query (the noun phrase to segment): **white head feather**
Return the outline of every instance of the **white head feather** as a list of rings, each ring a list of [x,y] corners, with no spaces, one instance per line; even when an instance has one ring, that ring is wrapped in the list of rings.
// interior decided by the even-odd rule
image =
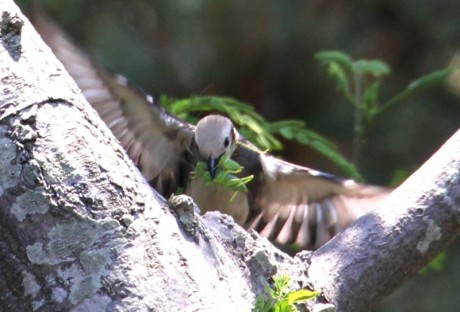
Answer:
[[[228,155],[233,151],[235,136],[232,122],[228,118],[217,115],[210,115],[201,119],[198,123],[195,130],[195,142],[198,148],[201,157],[205,160],[212,158],[216,159],[224,154]]]

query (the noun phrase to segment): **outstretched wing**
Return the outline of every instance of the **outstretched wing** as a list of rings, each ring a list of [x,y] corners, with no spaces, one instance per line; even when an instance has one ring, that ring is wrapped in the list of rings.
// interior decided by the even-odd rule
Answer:
[[[390,190],[385,188],[361,184],[304,167],[294,165],[266,155],[261,154],[259,158],[262,172],[258,187],[254,194],[255,200],[253,218],[245,225],[249,229],[255,229],[262,235],[283,245],[288,244],[295,244],[302,249],[315,249],[322,245],[360,216],[374,208],[377,203],[389,194]]]
[[[179,170],[186,149],[190,144],[193,137],[193,126],[179,120],[169,114],[149,96],[127,84],[125,77],[113,75],[93,64],[88,56],[74,45],[55,25],[48,21],[40,14],[35,14],[33,22],[35,27],[75,81],[88,101],[112,131],[147,180],[151,182],[157,190],[164,195],[174,191],[180,174]]]

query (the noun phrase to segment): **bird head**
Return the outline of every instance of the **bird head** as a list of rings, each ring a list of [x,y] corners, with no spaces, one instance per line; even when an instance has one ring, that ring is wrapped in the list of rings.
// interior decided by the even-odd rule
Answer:
[[[201,159],[206,161],[211,178],[214,178],[216,174],[218,164],[220,159],[223,155],[230,156],[234,149],[236,133],[232,123],[228,118],[217,115],[209,115],[200,120],[196,126],[194,139]]]

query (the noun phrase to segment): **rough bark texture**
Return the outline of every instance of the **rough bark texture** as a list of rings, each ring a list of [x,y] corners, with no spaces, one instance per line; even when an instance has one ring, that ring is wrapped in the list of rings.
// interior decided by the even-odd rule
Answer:
[[[291,275],[295,286],[307,286],[306,265],[311,262],[309,273],[325,298],[336,304],[340,311],[366,311],[371,304],[399,285],[457,236],[459,231],[459,134],[446,145],[447,150],[434,158],[383,204],[379,210],[361,219],[341,235],[313,254],[310,260],[307,255],[291,258],[273,248],[268,242],[239,228],[230,218],[214,213],[199,217],[188,197],[173,198],[174,216],[166,202],[150,189],[106,127],[79,93],[76,87],[28,22],[11,1],[0,0],[1,15],[0,84],[0,298],[2,309],[10,311],[103,311],[250,310],[255,296],[261,293],[272,275],[283,273]],[[318,304],[313,309],[318,312],[330,306]]]
[[[442,148],[373,212],[362,217],[343,233],[318,250],[313,255],[308,273],[314,284],[315,288],[324,290],[325,297],[335,303],[339,311],[369,311],[369,307],[391,291],[398,287],[451,243],[460,233],[460,129]]]

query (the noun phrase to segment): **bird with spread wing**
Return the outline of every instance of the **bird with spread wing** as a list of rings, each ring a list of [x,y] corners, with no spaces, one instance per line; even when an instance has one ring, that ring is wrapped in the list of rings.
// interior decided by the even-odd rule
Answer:
[[[389,189],[364,184],[286,162],[259,151],[239,133],[228,118],[218,115],[209,115],[200,120],[195,127],[169,114],[151,97],[129,86],[125,78],[111,74],[97,66],[80,50],[53,24],[37,15],[34,20],[35,27],[73,78],[88,101],[112,131],[144,176],[158,192],[167,197],[180,187],[193,198],[203,213],[212,210],[218,210],[232,216],[236,222],[249,230],[254,229],[264,236],[282,245],[295,244],[302,249],[315,249],[322,245],[357,218],[371,209],[389,193]],[[238,176],[253,175],[254,179],[247,184],[247,190],[235,190],[219,184],[207,183],[203,176],[194,173],[197,162],[204,162],[212,179],[219,170],[219,160],[223,157],[229,157],[243,167]]]

